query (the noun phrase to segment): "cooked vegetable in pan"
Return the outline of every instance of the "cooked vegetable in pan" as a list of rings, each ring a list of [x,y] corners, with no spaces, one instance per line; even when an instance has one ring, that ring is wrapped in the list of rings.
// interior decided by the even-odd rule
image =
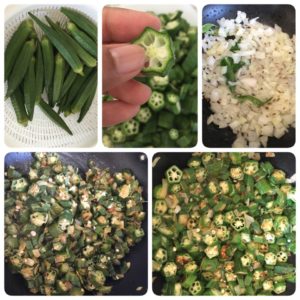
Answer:
[[[7,169],[5,175],[5,257],[13,272],[21,274],[26,281],[31,292],[48,295],[82,295],[89,291],[98,294],[105,294],[110,293],[112,286],[107,284],[107,279],[118,280],[124,277],[130,266],[125,257],[132,247],[143,238],[144,232],[141,226],[145,215],[143,208],[142,188],[132,172],[127,169],[112,174],[108,169],[99,169],[93,161],[88,162],[89,167],[84,176],[80,175],[77,168],[71,165],[64,165],[57,154],[49,153],[36,153],[28,174],[22,174],[12,166]]]
[[[261,7],[253,5],[243,6],[220,6],[216,5],[209,8],[203,13],[204,21],[214,21],[207,16],[217,17],[216,24],[206,23],[202,25],[202,39],[203,61],[202,68],[203,96],[209,105],[204,104],[207,109],[208,117],[203,120],[209,128],[214,129],[210,132],[223,132],[232,135],[232,147],[241,148],[249,147],[256,148],[261,146],[266,147],[276,139],[282,139],[279,144],[292,132],[295,125],[295,36],[294,28],[295,18],[293,14],[294,8],[286,6]],[[222,136],[222,141],[217,137],[214,145],[219,147],[225,144]],[[277,24],[281,19],[285,19],[290,18],[289,22],[279,22],[282,28]],[[258,15],[254,18],[250,17],[253,13]],[[282,18],[282,13],[286,14],[286,18]],[[239,10],[244,7],[246,12]],[[204,139],[210,139],[209,134]],[[268,13],[270,8],[273,14]],[[236,12],[235,7],[239,7]]]
[[[154,187],[153,194],[153,267],[154,277],[158,274],[163,277],[164,284],[162,290],[162,295],[268,295],[285,293],[287,282],[295,282],[295,267],[290,258],[296,252],[295,231],[296,222],[295,205],[295,187],[287,180],[285,172],[276,168],[268,161],[261,161],[256,153],[195,153],[187,163],[187,167],[182,170],[175,165],[168,167],[161,184]]]

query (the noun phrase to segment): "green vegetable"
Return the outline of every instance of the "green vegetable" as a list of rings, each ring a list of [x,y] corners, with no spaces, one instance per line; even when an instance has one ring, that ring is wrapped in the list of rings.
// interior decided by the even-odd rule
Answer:
[[[191,295],[196,296],[196,295],[200,295],[202,291],[202,285],[200,281],[194,281],[190,287],[189,286],[189,291]]]
[[[85,32],[96,42],[97,42],[97,28],[96,24],[87,17],[81,13],[76,11],[76,10],[65,7],[63,7],[59,10],[64,14],[74,23],[81,29]]]
[[[225,74],[223,75],[225,76],[227,80],[227,84],[231,92],[234,92],[235,90],[235,86],[230,83],[232,83],[236,82],[236,73],[237,73],[239,69],[243,67],[245,63],[242,61],[241,61],[238,63],[234,63],[233,58],[228,56],[222,59],[220,63],[221,66],[227,67],[227,70]]]
[[[42,22],[35,16],[31,13],[29,12],[30,17],[33,19],[44,32],[47,36],[51,42],[57,49],[64,58],[68,63],[70,65],[74,72],[82,75],[83,73],[83,66],[78,56],[75,52],[73,47],[57,32],[53,29]]]
[[[95,91],[92,91],[85,103],[82,107],[80,113],[79,117],[77,122],[80,123],[82,121],[89,110],[95,97],[96,90],[96,86],[94,90]]]
[[[151,34],[146,36],[150,38],[169,35],[173,42],[173,51],[175,55],[175,60],[174,65],[165,76],[149,75],[136,78],[139,82],[146,84],[151,88],[152,92],[147,104],[143,105],[134,119],[139,121],[139,129],[138,134],[124,137],[119,128],[123,124],[110,127],[103,128],[103,142],[109,147],[166,147],[170,148],[181,147],[191,147],[197,144],[197,132],[198,128],[197,124],[198,100],[197,61],[198,57],[197,44],[197,27],[192,26],[184,19],[181,11],[171,12],[171,18],[166,14],[161,14],[157,16],[162,20],[161,33],[157,33],[150,30]],[[103,95],[103,101],[107,101],[107,99],[114,99],[109,95]],[[118,132],[118,143],[112,142]],[[155,39],[149,41],[150,44]],[[165,55],[167,58],[169,52]],[[174,286],[169,288],[174,289]]]
[[[149,107],[154,111],[156,112],[159,111],[164,108],[165,104],[164,96],[163,94],[156,91],[152,92],[152,93],[148,102]]]
[[[255,185],[258,191],[261,195],[268,194],[272,194],[273,192],[272,188],[268,181],[266,179],[262,179],[258,181]]]
[[[137,115],[136,116],[137,120],[142,123],[147,123],[151,117],[152,115],[150,108],[146,107],[142,107],[139,111]]]
[[[162,270],[163,273],[166,278],[174,277],[176,275],[177,271],[177,265],[175,263],[171,262],[167,262],[164,266]]]
[[[159,32],[149,27],[146,27],[140,36],[133,41],[133,44],[139,45],[145,49],[145,54],[148,60],[147,66],[145,66],[142,70],[143,73],[149,75],[156,75],[163,76],[167,75],[174,64],[175,59],[172,41],[168,33],[164,32]]]
[[[182,67],[185,72],[188,73],[192,72],[193,70],[197,68],[197,48],[197,43],[195,43],[191,48],[187,54],[186,57],[183,62]]]
[[[240,231],[244,229],[246,227],[245,223],[245,219],[242,217],[237,217],[232,221],[231,225],[236,231]]]
[[[122,128],[125,135],[128,136],[136,135],[139,131],[139,122],[133,119],[132,120],[126,121],[126,122],[122,124]]]
[[[168,169],[166,171],[166,175],[168,183],[179,183],[181,180],[183,173],[175,164]]]
[[[289,261],[289,257],[295,253],[295,201],[287,202],[287,195],[294,189],[286,184],[286,174],[281,170],[275,170],[270,161],[260,162],[253,153],[194,153],[182,170],[174,165],[167,169],[162,179],[162,184],[155,187],[153,191],[153,258],[157,266],[153,271],[153,277],[159,279],[162,295],[219,295],[269,295],[284,293],[287,282],[295,282],[295,265]]]
[[[22,93],[18,87],[11,96],[10,98],[16,115],[17,121],[20,124],[24,126],[27,126],[28,124],[28,119],[29,121],[25,107],[24,100]]]
[[[62,111],[70,110],[70,107],[75,98],[78,97],[78,96],[85,87],[89,76],[93,70],[93,68],[87,67],[85,67],[84,70],[84,76],[79,76],[78,74],[73,82],[73,83],[69,89],[67,97],[67,100],[60,106],[62,107],[61,110]]]
[[[252,176],[256,173],[258,172],[259,168],[259,166],[257,161],[252,160],[250,161],[246,161],[244,164],[243,172],[248,175],[251,176]]]
[[[240,37],[239,39],[230,49],[230,51],[234,53],[240,50],[239,43],[240,45],[241,39]]]
[[[163,263],[167,261],[167,253],[165,249],[161,248],[159,248],[156,252],[154,256],[155,261]]]
[[[37,53],[36,64],[35,77],[36,75],[35,82],[35,88],[36,92],[35,99],[35,103],[37,103],[41,100],[41,96],[43,92],[44,88],[44,66],[43,55],[42,51],[41,44],[39,41],[37,44]]]
[[[154,206],[154,213],[158,215],[162,215],[166,213],[167,209],[168,209],[167,204],[165,200],[156,200]]]
[[[250,101],[253,104],[258,107],[260,107],[264,105],[269,102],[272,98],[267,99],[269,100],[262,100],[250,95],[235,95],[235,97],[238,101],[242,103],[246,101]]]
[[[78,123],[82,121],[92,104],[97,88],[97,69],[92,70],[97,64],[97,60],[93,57],[70,36],[64,30],[58,23],[54,23],[48,16],[44,16],[48,22],[50,27],[43,23],[29,11],[30,16],[45,33],[40,42],[34,29],[32,20],[25,20],[20,26],[9,44],[9,48],[13,53],[19,46],[19,40],[17,42],[16,37],[23,42],[21,46],[23,46],[9,76],[7,94],[7,98],[18,88],[24,92],[24,98],[21,103],[22,95],[18,92],[19,97],[14,96],[12,100],[13,106],[17,115],[18,122],[27,126],[28,120],[33,120],[34,106],[42,100],[41,107],[48,116],[61,127],[71,134],[70,130],[63,119],[59,115],[62,111],[66,117],[72,113],[79,113]],[[70,15],[78,18],[80,23],[86,19],[83,15],[71,10]],[[45,87],[49,108],[41,98]],[[58,113],[52,109],[56,103],[58,106]],[[87,38],[87,42],[91,40],[84,32],[83,36]],[[8,65],[11,58],[7,52],[8,60]],[[36,56],[33,55],[37,46],[37,52]],[[27,111],[23,112],[24,103]],[[69,14],[69,10],[67,8],[65,13]],[[83,68],[83,63],[88,66]],[[87,25],[90,21],[86,21]]]
[[[5,80],[7,80],[13,68],[21,50],[24,44],[34,29],[33,25],[33,21],[27,19],[21,22],[21,23],[10,39],[5,50]]]
[[[278,185],[278,184],[282,184],[286,182],[286,176],[284,171],[275,169],[272,173],[270,177],[270,180],[271,184]]]
[[[209,33],[214,31],[218,28],[217,27],[215,24],[209,23],[205,23],[207,24],[203,24],[202,27],[202,34]]]
[[[97,44],[87,35],[82,31],[78,29],[76,25],[74,23],[70,22],[67,23],[67,28],[68,30],[76,41],[87,51],[92,55],[92,56],[97,57]]]
[[[46,19],[50,26],[60,35],[61,39],[65,39],[73,48],[75,52],[78,56],[87,66],[91,67],[95,67],[97,64],[97,60],[93,57],[78,43],[70,36],[57,24],[53,22],[50,18],[46,16]]]
[[[8,80],[8,86],[7,90],[6,97],[10,97],[11,95],[16,89],[20,84],[24,78],[28,68],[31,62],[31,60],[36,48],[36,44],[35,40],[30,40],[26,42],[25,42],[20,53],[19,54],[17,58]]]
[[[18,172],[13,166],[7,168],[6,174],[7,188],[5,192],[5,203],[12,202],[5,209],[5,260],[13,273],[18,273],[27,285],[29,291],[34,294],[51,295],[109,294],[115,281],[125,277],[130,265],[126,257],[133,246],[140,242],[144,235],[142,225],[145,215],[143,207],[142,188],[132,172],[128,169],[119,171],[113,174],[108,168],[99,169],[93,161],[86,162],[89,167],[78,172],[77,166],[65,164],[56,153],[34,153],[30,169],[27,173]],[[163,251],[158,251],[157,258],[165,259]],[[124,198],[125,189],[128,197]],[[164,269],[168,276],[168,268]]]
[[[40,108],[41,108],[48,117],[60,127],[70,134],[71,135],[73,135],[72,131],[69,128],[65,122],[59,115],[59,114],[54,111],[49,104],[48,104],[42,100],[39,103]]]
[[[55,57],[55,70],[54,74],[53,91],[53,100],[54,104],[56,104],[60,98],[62,87],[63,86],[64,74],[65,62],[62,56],[58,53],[57,53]]]
[[[36,97],[36,89],[35,84],[36,80],[35,69],[36,61],[35,57],[31,57],[31,61],[24,79],[24,100],[29,120],[32,120],[33,118]]]
[[[48,100],[50,105],[52,106],[53,99],[51,94],[52,84],[53,84],[54,68],[55,63],[54,60],[54,50],[52,45],[50,41],[47,36],[43,36],[41,40],[41,44],[43,56],[44,68],[45,88],[48,94]]]
[[[177,140],[179,137],[179,133],[177,129],[173,128],[172,127],[169,131],[169,136],[171,140]]]
[[[162,128],[169,129],[173,128],[174,122],[174,114],[171,113],[167,111],[161,111],[158,117],[158,125]]]
[[[77,78],[77,74],[73,72],[72,68],[64,80],[61,92],[61,98],[65,96],[68,92],[72,85],[76,79]],[[63,105],[63,103],[60,103],[61,108]]]
[[[75,99],[72,103],[71,107],[71,111],[74,113],[79,112],[82,108],[88,99],[89,95],[90,97],[91,91],[93,94],[97,86],[97,72],[95,71],[94,73],[93,71],[87,79],[87,83]]]
[[[241,68],[245,65],[245,61],[241,61],[238,63],[234,63],[233,58],[229,56],[222,58],[220,65],[226,67],[226,73],[223,75],[225,76],[227,80],[227,84],[234,97],[235,98],[240,102],[242,103],[246,101],[250,101],[253,104],[258,107],[260,107],[272,100],[272,98],[265,100],[258,99],[258,98],[251,95],[239,95],[235,93],[235,88],[234,84],[236,81],[236,74],[240,68]],[[230,49],[233,52],[240,50],[239,49],[238,43]]]

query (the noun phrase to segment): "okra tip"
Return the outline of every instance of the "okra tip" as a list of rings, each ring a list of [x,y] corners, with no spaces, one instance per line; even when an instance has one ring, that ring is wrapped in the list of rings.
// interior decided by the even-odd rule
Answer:
[[[76,70],[73,71],[81,76],[85,76],[83,69],[83,67],[80,68]]]

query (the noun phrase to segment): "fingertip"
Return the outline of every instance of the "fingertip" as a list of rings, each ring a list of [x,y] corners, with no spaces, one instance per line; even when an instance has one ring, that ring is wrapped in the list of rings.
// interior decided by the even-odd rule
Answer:
[[[143,104],[148,101],[148,100],[150,97],[152,93],[152,91],[150,87],[146,85],[142,85],[144,86],[144,90],[143,99],[142,97]]]
[[[161,28],[161,23],[160,19],[156,16],[151,14],[152,18],[152,26],[149,27],[153,27],[151,28],[158,30]]]
[[[109,94],[118,99],[124,102],[132,104],[141,105],[145,103],[150,97],[152,92],[150,87],[142,83],[135,80],[130,80],[126,82],[125,82],[117,87],[110,90],[109,89]]]
[[[128,42],[137,37],[142,33],[145,27],[151,27],[154,29],[159,30],[161,26],[159,18],[154,15],[150,13],[139,11],[121,8],[104,7],[102,14],[103,15],[102,28],[103,33],[102,35],[104,43],[120,42],[121,43]]]
[[[145,63],[146,58],[145,55],[145,51],[141,46],[128,44],[123,46],[111,48],[110,47],[109,52],[112,58],[113,64],[117,73],[122,75],[123,74],[129,73],[137,70],[141,70],[143,67]]]
[[[137,114],[140,108],[140,106],[127,103],[117,100],[115,101],[103,103],[103,108],[102,119],[103,127],[106,127],[116,125],[131,119]]]

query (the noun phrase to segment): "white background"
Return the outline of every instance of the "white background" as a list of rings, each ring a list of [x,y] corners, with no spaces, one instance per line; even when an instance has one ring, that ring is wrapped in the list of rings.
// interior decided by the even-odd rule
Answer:
[[[36,148],[27,148],[11,149],[4,144],[3,122],[4,118],[4,84],[3,80],[4,66],[4,31],[5,7],[12,4],[19,5],[48,4],[66,4],[89,5],[98,7],[98,28],[99,36],[98,40],[102,41],[102,32],[101,27],[102,21],[101,16],[103,6],[109,4],[132,5],[138,5],[142,4],[149,5],[170,5],[170,11],[173,5],[191,4],[197,7],[198,13],[198,26],[200,30],[202,22],[202,8],[208,4],[292,4],[296,9],[296,21],[298,16],[298,8],[300,11],[300,1],[293,0],[289,1],[280,1],[276,0],[270,1],[226,1],[222,0],[212,1],[195,1],[161,0],[157,1],[153,0],[144,0],[128,1],[120,0],[116,1],[94,0],[75,0],[71,1],[67,0],[62,1],[52,0],[10,1],[2,0],[0,4],[1,14],[0,47],[2,52],[0,68],[0,87],[2,98],[2,105],[0,105],[0,158],[1,162],[0,171],[0,199],[2,199],[0,206],[0,268],[0,297],[13,299],[21,296],[9,296],[5,294],[4,287],[4,247],[3,243],[4,239],[3,235],[4,197],[3,193],[4,191],[3,183],[4,159],[6,153],[16,151],[20,152],[35,151],[52,151],[54,149]],[[198,76],[199,122],[198,130],[199,134],[198,141],[198,145],[192,149],[138,149],[108,149],[103,147],[101,141],[102,132],[100,125],[98,130],[99,137],[97,146],[90,148],[65,148],[55,149],[54,151],[61,152],[67,151],[86,152],[141,152],[147,153],[149,165],[148,171],[149,183],[149,200],[151,199],[151,189],[152,173],[151,164],[153,154],[161,151],[168,152],[172,151],[177,152],[204,151],[209,150],[203,146],[201,132],[202,132],[201,105],[201,47],[199,47],[198,58],[199,64],[198,68],[199,72]],[[151,217],[149,216],[149,231],[148,286],[148,290],[145,296],[140,296],[146,299],[152,299],[157,296],[153,294],[152,290],[151,267]],[[268,151],[287,152],[292,152],[296,157],[296,170],[298,170],[299,164],[297,152],[300,150],[297,142],[300,130],[296,130],[296,143],[294,147],[287,149],[268,149]],[[101,61],[99,59],[98,85],[99,95],[101,95],[101,84],[102,80]],[[298,281],[295,294],[291,296],[280,296],[281,299],[286,298],[299,298],[300,294]],[[101,111],[101,105],[98,105],[99,109],[99,114],[98,125],[102,124]],[[300,22],[296,22],[296,33],[300,32]],[[246,151],[258,151],[264,152],[266,149],[247,149]],[[100,43],[97,51],[99,58],[102,57]],[[232,151],[231,149],[218,149],[214,148],[213,151]],[[299,59],[297,50],[297,75],[299,71]],[[247,299],[257,299],[257,296],[248,296]],[[296,42],[296,49],[298,50],[299,41],[297,37]],[[108,296],[112,300],[121,297],[113,296]],[[35,296],[34,299],[39,299],[45,296]],[[65,299],[65,297],[59,296],[54,299]],[[199,29],[199,45],[201,40],[201,34]],[[299,116],[299,105],[297,105],[297,116]],[[245,151],[244,149],[234,149],[233,151]],[[299,266],[299,255],[297,255],[297,266]],[[129,299],[133,297],[125,296],[121,299]],[[151,201],[149,201],[149,213],[151,210]],[[213,296],[199,296],[203,298],[210,298]],[[236,297],[228,297],[225,299],[236,299]],[[296,101],[298,98],[298,89],[296,95]],[[299,241],[299,233],[297,233],[297,238]],[[299,82],[297,76],[297,88]],[[142,265],[147,262],[141,261]],[[171,299],[177,297],[167,297]],[[299,217],[298,209],[297,216]]]

